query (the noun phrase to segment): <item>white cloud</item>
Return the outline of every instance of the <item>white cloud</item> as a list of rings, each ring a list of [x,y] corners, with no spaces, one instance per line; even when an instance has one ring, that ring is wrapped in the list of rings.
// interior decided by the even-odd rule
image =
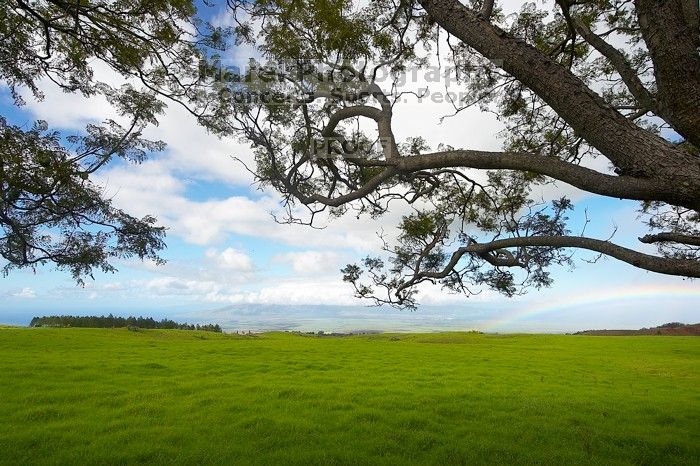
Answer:
[[[104,187],[106,197],[113,198],[115,205],[134,215],[142,216],[148,214],[156,215],[161,223],[169,228],[168,234],[179,236],[191,244],[209,246],[222,243],[232,235],[245,235],[302,247],[351,248],[368,251],[378,248],[380,244],[376,232],[382,229],[391,232],[402,216],[410,210],[407,206],[398,204],[385,216],[375,220],[366,218],[360,219],[350,215],[329,222],[324,230],[313,230],[305,226],[280,224],[274,221],[271,212],[279,211],[280,206],[275,193],[264,193],[260,195],[240,195],[199,201],[188,198],[186,181],[170,170],[168,160],[157,159],[135,166],[122,164],[100,173],[95,180]],[[324,225],[324,219],[320,217],[320,225]]]
[[[41,101],[37,101],[28,90],[24,89],[20,92],[26,102],[25,108],[31,112],[36,118],[46,120],[49,125],[70,130],[82,130],[87,123],[100,122],[110,118],[120,123],[125,120],[117,114],[114,109],[104,96],[96,95],[89,98],[76,93],[65,92],[48,80],[44,80],[39,83],[39,87],[45,96]],[[93,67],[95,80],[117,87],[127,82],[120,75],[109,69],[107,65],[99,61],[95,61],[90,65]]]
[[[119,291],[124,290],[126,289],[125,285],[121,282],[117,281],[119,282],[114,282],[106,283],[102,285],[102,289],[109,291]]]
[[[205,253],[206,257],[212,261],[217,267],[231,271],[241,272],[245,273],[254,271],[255,267],[250,257],[244,252],[231,248],[227,248],[220,252],[216,249],[210,248]]]
[[[126,288],[130,294],[141,293],[147,296],[159,296],[203,303],[285,305],[289,304],[330,305],[369,305],[373,302],[355,298],[352,286],[343,282],[338,266],[325,266],[316,259],[333,256],[337,263],[341,256],[323,252],[316,256],[307,252],[288,257],[295,259],[299,265],[304,264],[291,276],[248,274],[238,275],[239,281],[232,280],[229,274],[216,273],[209,268],[196,277],[185,269],[169,269],[176,274],[140,281],[131,281]],[[421,305],[443,305],[464,306],[476,303],[495,302],[503,298],[499,294],[486,289],[480,294],[470,297],[445,291],[438,286],[423,285],[419,286],[418,301]],[[289,259],[277,256],[274,260]],[[314,264],[319,266],[313,271]]]
[[[208,133],[205,129],[198,124],[195,118],[179,105],[171,104],[165,115],[160,118],[160,123],[158,127],[149,127],[144,133],[146,137],[165,141],[167,145],[164,157],[159,157],[167,166],[168,170],[179,172],[179,177],[186,177],[210,181],[218,181],[239,186],[248,186],[253,180],[252,175],[239,163],[234,161],[231,157],[236,157],[249,166],[252,162],[252,152],[248,146],[239,142],[232,138],[220,138]]]
[[[273,258],[278,262],[289,264],[296,275],[302,275],[306,276],[311,275],[321,276],[328,273],[332,273],[337,276],[340,268],[348,259],[347,255],[332,251],[304,251],[300,252],[291,252],[278,255]]]
[[[305,279],[299,277],[271,280],[254,290],[230,290],[222,289],[215,293],[211,293],[203,297],[205,301],[230,304],[274,304],[278,305],[299,304],[332,305],[351,305],[358,304],[358,301],[354,298],[350,287],[341,281],[339,277],[334,277],[322,279],[317,277]]]
[[[36,293],[32,288],[28,287],[25,287],[20,290],[13,292],[10,293],[10,297],[11,296],[15,298],[26,299],[33,299],[37,297]]]
[[[214,282],[210,281],[203,281],[192,279],[185,279],[177,277],[159,277],[146,281],[143,285],[144,288],[153,294],[164,296],[189,296],[193,298],[198,298],[209,294],[218,292],[220,286]],[[136,283],[132,285],[138,286]]]
[[[143,293],[148,297],[172,298],[181,301],[205,303],[248,304],[271,304],[275,305],[298,304],[353,305],[359,303],[353,296],[351,288],[337,277],[321,279],[285,278],[261,280],[260,284],[249,290],[245,286],[238,287],[213,279],[202,280],[172,276],[166,276],[138,282],[134,281],[130,285],[130,293]]]

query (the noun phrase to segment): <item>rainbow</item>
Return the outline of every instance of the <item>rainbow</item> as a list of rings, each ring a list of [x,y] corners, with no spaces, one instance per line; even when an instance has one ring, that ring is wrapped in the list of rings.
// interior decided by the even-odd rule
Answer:
[[[504,327],[524,319],[559,311],[586,306],[593,306],[608,303],[614,303],[629,302],[653,298],[680,299],[691,298],[700,298],[700,286],[693,284],[684,286],[679,284],[667,284],[669,285],[636,286],[600,291],[591,291],[565,296],[558,296],[547,303],[540,302],[518,306],[513,310],[500,315],[496,318],[482,324],[482,330],[489,331]]]

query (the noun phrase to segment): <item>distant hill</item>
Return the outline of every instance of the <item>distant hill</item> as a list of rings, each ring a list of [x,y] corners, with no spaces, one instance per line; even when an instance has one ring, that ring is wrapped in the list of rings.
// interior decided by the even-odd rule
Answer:
[[[576,335],[614,336],[639,335],[657,335],[680,336],[700,336],[700,323],[692,324],[685,324],[676,322],[672,322],[651,328],[644,328],[636,330],[587,330],[574,333]]]

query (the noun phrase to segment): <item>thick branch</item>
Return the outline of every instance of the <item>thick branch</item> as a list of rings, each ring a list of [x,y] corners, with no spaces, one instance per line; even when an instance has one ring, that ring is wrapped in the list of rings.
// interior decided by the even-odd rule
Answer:
[[[606,196],[638,200],[663,200],[672,204],[680,204],[696,210],[700,209],[700,199],[681,199],[676,186],[650,179],[609,175],[555,158],[522,153],[498,152],[487,152],[468,150],[457,150],[445,152],[416,155],[399,159],[398,169],[402,172],[411,172],[420,170],[456,167],[483,169],[507,169],[529,171],[550,177],[587,191]]]
[[[638,18],[644,40],[649,50],[653,63],[658,92],[657,97],[663,110],[663,115],[676,131],[693,144],[696,148],[700,148],[700,56],[697,51],[700,46],[698,26],[698,0],[635,0]]]
[[[638,127],[610,106],[597,94],[569,70],[524,41],[516,38],[485,20],[456,0],[418,0],[423,7],[440,26],[487,58],[499,62],[501,68],[516,78],[540,97],[579,134],[588,142],[614,163],[621,173],[649,177],[668,176],[680,186],[685,182],[694,187],[686,194],[690,197],[700,196],[700,159],[692,156],[657,136]]]
[[[694,246],[700,246],[700,236],[687,235],[671,232],[661,232],[663,233],[651,234],[639,238],[640,242],[649,244],[663,242],[671,242]]]
[[[473,243],[468,246],[462,247],[455,251],[446,267],[440,272],[421,272],[422,277],[438,279],[447,277],[465,254],[475,254],[479,255],[502,249],[516,247],[543,247],[566,248],[577,248],[589,250],[604,254],[642,269],[663,274],[700,278],[700,261],[666,258],[646,254],[605,241],[591,238],[566,236],[532,236],[530,237],[517,237],[498,240],[487,243]]]
[[[384,170],[371,179],[358,190],[333,198],[316,194],[307,195],[300,192],[292,186],[286,186],[302,203],[307,204],[316,202],[329,206],[336,207],[367,196],[383,183],[396,175],[413,173],[421,171],[449,168],[500,169],[527,171],[550,177],[589,192],[609,197],[645,201],[662,201],[700,211],[700,197],[689,200],[679,191],[677,186],[652,179],[609,175],[556,158],[516,152],[491,152],[471,150],[455,150],[450,151],[399,157],[385,161],[353,159],[354,164],[369,166],[384,166]]]
[[[377,127],[384,154],[387,160],[391,160],[398,155],[398,150],[391,126],[392,118],[392,109],[389,101],[377,84],[373,83],[363,91],[364,94],[371,95],[381,104],[381,110],[374,107],[364,105],[342,108],[336,111],[330,118],[328,123],[322,132],[322,137],[328,137],[332,136],[335,129],[340,122],[346,119],[354,117],[366,117],[373,120],[377,123]]]

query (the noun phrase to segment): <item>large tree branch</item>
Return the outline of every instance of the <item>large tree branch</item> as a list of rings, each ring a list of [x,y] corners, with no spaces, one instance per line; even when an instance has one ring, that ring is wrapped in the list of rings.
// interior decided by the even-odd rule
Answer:
[[[698,51],[700,44],[700,33],[698,29],[698,0],[635,0],[638,18],[644,40],[649,50],[653,62],[657,88],[657,97],[662,109],[662,116],[673,126],[675,130],[693,144],[696,148],[700,148],[700,55]]]
[[[581,136],[610,160],[624,174],[648,177],[669,176],[678,180],[676,184],[682,188],[686,182],[693,187],[685,194],[691,197],[700,197],[700,158],[694,157],[657,136],[638,127],[610,106],[570,71],[534,47],[491,24],[456,0],[419,0],[420,4],[440,26],[488,59],[501,61],[501,68],[517,79],[539,96]]]
[[[391,126],[391,109],[386,107],[381,110],[374,107],[362,105],[339,109],[329,118],[329,122],[322,131],[322,137],[331,137],[339,123],[347,118],[364,117],[374,120],[377,124],[380,138],[391,143],[384,145],[386,160],[381,162],[354,158],[353,163],[370,166],[374,164],[385,166],[384,170],[378,174],[357,190],[334,198],[317,194],[303,194],[291,185],[286,186],[288,190],[304,204],[317,203],[335,207],[365,197],[387,180],[395,175],[415,173],[420,171],[449,168],[504,169],[527,171],[547,176],[587,191],[605,196],[646,201],[662,201],[700,211],[700,197],[690,197],[676,184],[652,178],[607,175],[585,167],[556,158],[516,152],[492,152],[469,150],[457,150],[400,157]]]
[[[317,202],[329,206],[336,207],[369,195],[380,185],[396,175],[413,173],[425,170],[434,170],[447,168],[500,169],[527,171],[550,177],[589,192],[610,197],[647,201],[662,201],[700,211],[700,197],[690,201],[678,193],[676,186],[652,179],[609,175],[556,158],[516,152],[491,152],[471,150],[454,150],[450,151],[399,157],[389,161],[357,160],[353,159],[353,163],[368,166],[384,166],[382,171],[357,190],[334,198],[317,194],[303,194],[295,189],[291,191],[303,203],[307,204]]]
[[[443,270],[439,272],[422,272],[418,275],[422,278],[440,279],[447,277],[455,268],[463,256],[467,254],[473,254],[480,255],[508,248],[523,247],[579,248],[601,253],[646,270],[663,274],[700,278],[700,261],[668,258],[659,257],[643,253],[605,241],[591,238],[574,236],[532,236],[528,237],[519,237],[497,240],[487,243],[474,243],[457,249],[452,255],[450,260]]]
[[[638,238],[641,242],[649,244],[663,242],[670,242],[694,246],[700,246],[700,236],[689,235],[670,232],[661,232],[663,233],[651,234]]]
[[[398,166],[400,171],[413,171],[454,167],[485,169],[507,169],[529,171],[556,179],[590,192],[606,196],[638,200],[657,200],[663,198],[667,203],[678,204],[688,200],[679,198],[676,187],[651,179],[608,175],[552,157],[540,156],[526,153],[504,152],[488,152],[469,150],[455,150],[400,158]],[[687,207],[700,210],[700,199],[694,199]]]

